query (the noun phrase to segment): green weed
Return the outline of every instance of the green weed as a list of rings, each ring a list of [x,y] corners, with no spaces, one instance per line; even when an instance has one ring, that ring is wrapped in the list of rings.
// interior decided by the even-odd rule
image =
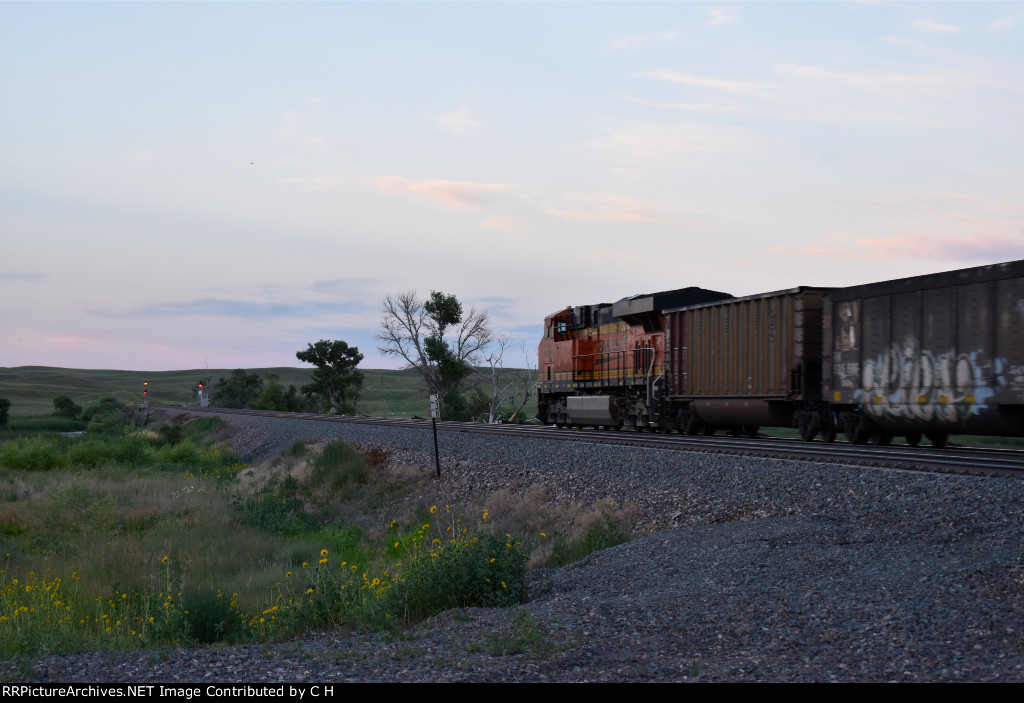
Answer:
[[[571,541],[560,539],[554,541],[550,558],[547,562],[548,566],[557,568],[581,560],[593,552],[619,545],[628,541],[630,536],[628,531],[609,515],[605,514],[591,525],[580,539]]]

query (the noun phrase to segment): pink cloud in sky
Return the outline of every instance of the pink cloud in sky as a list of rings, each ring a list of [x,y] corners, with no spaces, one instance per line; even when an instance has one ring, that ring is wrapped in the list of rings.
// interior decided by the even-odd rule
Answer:
[[[1017,237],[972,235],[964,238],[942,237],[930,237],[923,234],[890,238],[858,240],[858,245],[879,255],[974,262],[993,263],[1024,258],[1024,236]]]
[[[540,212],[552,216],[575,221],[646,223],[663,223],[669,221],[655,213],[673,209],[669,206],[655,200],[618,194],[613,192],[578,192],[565,194],[565,199],[575,204],[580,202],[584,205],[570,205],[559,207],[548,205],[539,208]]]
[[[973,235],[961,238],[951,237],[938,237],[920,234],[871,239],[859,239],[854,247],[842,249],[814,246],[800,248],[770,247],[765,250],[773,253],[796,254],[820,257],[851,257],[863,259],[924,259],[983,264],[997,263],[1024,258],[1024,231],[1019,237],[1005,236]]]
[[[497,216],[484,221],[481,226],[505,232],[511,232],[519,229],[519,221],[515,218],[508,216]]]
[[[584,221],[613,222],[645,222],[652,223],[661,221],[646,213],[635,211],[631,212],[617,211],[588,212],[579,210],[544,208],[540,211],[546,214],[565,219]]]
[[[411,193],[442,202],[447,205],[460,208],[481,206],[487,195],[510,190],[511,186],[504,184],[491,184],[466,181],[451,181],[434,179],[417,181],[398,176],[382,176],[362,179],[364,183],[376,187],[393,194]]]

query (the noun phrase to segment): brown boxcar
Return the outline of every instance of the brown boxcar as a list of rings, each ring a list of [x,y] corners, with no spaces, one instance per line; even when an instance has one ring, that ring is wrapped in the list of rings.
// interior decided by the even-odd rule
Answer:
[[[949,433],[1012,435],[1024,435],[1024,260],[1000,264],[832,290],[825,308],[826,364],[823,375],[823,396],[831,405],[832,419],[851,441],[885,443],[894,435],[904,435],[914,444],[925,434],[936,444],[944,444]]]
[[[690,432],[708,432],[720,428],[743,428],[749,435],[760,425],[792,426],[796,411],[819,406],[821,399],[822,311],[825,288],[800,287],[793,289],[693,306],[666,311],[666,351],[668,358],[668,402],[681,414],[676,424]]]

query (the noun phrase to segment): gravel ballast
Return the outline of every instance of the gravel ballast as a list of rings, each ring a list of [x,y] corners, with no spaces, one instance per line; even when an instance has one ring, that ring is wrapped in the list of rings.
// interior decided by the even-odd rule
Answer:
[[[555,505],[609,500],[627,508],[639,538],[564,568],[532,572],[530,600],[516,610],[465,609],[443,613],[405,632],[403,636],[314,634],[275,644],[123,653],[80,653],[31,660],[33,680],[70,682],[539,681],[1024,681],[1024,482],[590,444],[442,432],[442,478],[430,484],[442,499],[469,491],[522,493],[541,485]],[[230,442],[248,464],[284,451],[295,440],[345,439],[392,449],[393,458],[433,471],[433,441],[429,430],[226,415],[237,428]],[[5,662],[0,667],[6,680],[24,679],[25,663]]]

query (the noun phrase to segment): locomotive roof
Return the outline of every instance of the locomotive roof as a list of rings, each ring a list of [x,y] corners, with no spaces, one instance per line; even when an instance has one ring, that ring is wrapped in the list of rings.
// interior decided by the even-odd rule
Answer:
[[[636,295],[619,301],[612,305],[612,315],[627,320],[635,316],[660,312],[669,308],[707,303],[734,298],[731,294],[694,287],[689,287],[670,291],[641,295]]]
[[[567,306],[548,315],[548,317],[561,313],[568,309],[579,307],[587,307],[601,309],[612,308],[612,313],[614,317],[658,311],[662,311],[669,307],[690,305],[732,298],[731,294],[691,286],[689,287],[652,293],[636,294],[622,298],[612,303],[601,303],[583,306]]]

